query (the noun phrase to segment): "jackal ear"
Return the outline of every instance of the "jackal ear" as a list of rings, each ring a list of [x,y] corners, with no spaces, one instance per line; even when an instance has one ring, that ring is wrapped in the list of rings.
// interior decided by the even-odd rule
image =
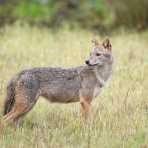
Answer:
[[[107,38],[102,44],[106,50],[107,49],[109,51],[113,50],[112,49],[112,46],[109,39]]]
[[[92,44],[93,42],[94,46],[98,46],[99,44],[99,43],[96,39],[92,39]]]

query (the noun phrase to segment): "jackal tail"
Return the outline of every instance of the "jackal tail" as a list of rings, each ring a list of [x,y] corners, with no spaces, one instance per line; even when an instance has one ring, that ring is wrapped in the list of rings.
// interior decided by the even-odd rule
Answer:
[[[14,104],[15,100],[15,84],[13,80],[11,80],[7,86],[7,94],[4,102],[4,106],[3,115],[5,115],[9,112],[10,112]]]

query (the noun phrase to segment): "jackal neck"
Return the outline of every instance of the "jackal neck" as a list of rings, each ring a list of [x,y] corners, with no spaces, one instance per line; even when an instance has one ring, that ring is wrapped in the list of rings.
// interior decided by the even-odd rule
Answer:
[[[104,86],[106,82],[109,78],[111,76],[112,70],[112,64],[103,64],[105,65],[100,65],[102,66],[98,65],[94,67],[94,72],[99,83],[103,86]]]

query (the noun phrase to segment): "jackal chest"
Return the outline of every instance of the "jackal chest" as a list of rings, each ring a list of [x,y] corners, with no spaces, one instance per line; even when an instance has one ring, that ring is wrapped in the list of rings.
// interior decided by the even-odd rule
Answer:
[[[98,86],[100,85],[96,85],[94,88],[93,95],[94,98],[98,96],[99,95],[101,91],[101,87]]]

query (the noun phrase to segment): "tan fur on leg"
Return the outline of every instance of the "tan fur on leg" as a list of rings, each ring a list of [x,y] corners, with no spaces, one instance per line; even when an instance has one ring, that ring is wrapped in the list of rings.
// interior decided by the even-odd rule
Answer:
[[[81,96],[80,102],[81,108],[81,117],[83,122],[85,123],[89,121],[90,119],[91,105],[91,101],[87,99],[85,99],[85,98]]]

